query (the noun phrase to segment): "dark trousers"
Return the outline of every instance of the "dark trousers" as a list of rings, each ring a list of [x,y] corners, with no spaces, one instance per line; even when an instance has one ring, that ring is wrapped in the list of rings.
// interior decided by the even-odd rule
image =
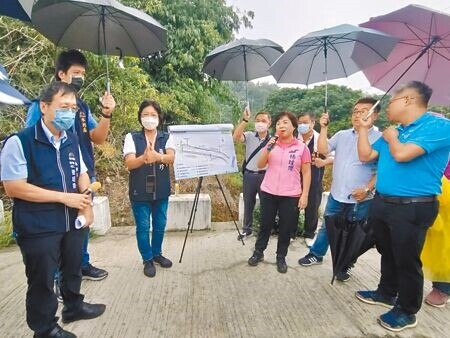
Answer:
[[[243,177],[243,195],[244,207],[243,230],[244,232],[248,232],[252,231],[253,218],[253,214],[256,201],[256,195],[260,193],[260,187],[262,182],[264,178],[264,173],[252,173],[245,170]]]
[[[306,206],[305,211],[305,216],[303,237],[308,238],[314,238],[315,232],[317,228],[318,224],[319,216],[319,209],[321,202],[323,189],[322,188],[322,182],[316,184],[312,184],[309,191],[307,208]]]
[[[260,214],[260,229],[255,246],[255,250],[262,253],[266,249],[270,236],[270,234],[275,222],[275,218],[278,212],[279,219],[278,221],[279,231],[276,256],[284,257],[287,255],[288,247],[290,243],[290,238],[293,231],[297,226],[299,214],[298,205],[299,197],[293,197],[277,196],[261,191],[260,196],[261,211]]]
[[[433,224],[438,212],[438,201],[422,203],[396,204],[383,201],[377,194],[374,199],[370,213],[369,221],[374,230],[377,249],[381,255],[381,275],[378,290],[381,294],[391,297],[397,296],[397,304],[405,313],[414,314],[418,312],[421,306],[423,295],[423,282],[422,264],[420,258],[427,230]]]
[[[39,237],[17,239],[24,261],[28,287],[26,297],[26,305],[27,321],[29,328],[39,334],[52,329],[57,321],[56,313],[58,304],[53,288],[55,271],[59,268],[61,276],[60,287],[65,306],[64,311],[71,312],[75,311],[81,306],[84,296],[80,294],[82,249],[84,234],[88,229],[72,231],[61,234],[55,234]]]

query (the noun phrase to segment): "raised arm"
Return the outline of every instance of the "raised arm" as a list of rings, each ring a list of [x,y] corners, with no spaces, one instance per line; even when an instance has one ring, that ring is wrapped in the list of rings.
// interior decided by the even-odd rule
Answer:
[[[234,131],[233,136],[234,141],[244,143],[245,141],[244,133],[246,126],[248,123],[251,115],[250,111],[247,107],[243,112],[242,119],[240,122],[236,127]]]
[[[321,127],[319,136],[318,140],[317,149],[319,153],[325,156],[327,156],[329,152],[328,149],[328,137],[327,132],[328,134],[328,128],[329,118],[328,113],[323,113],[319,121]]]
[[[398,131],[393,127],[388,127],[383,133],[383,137],[389,145],[389,149],[392,156],[397,162],[406,162],[410,161],[419,156],[425,154],[425,150],[421,147],[413,143],[401,143],[398,138]]]

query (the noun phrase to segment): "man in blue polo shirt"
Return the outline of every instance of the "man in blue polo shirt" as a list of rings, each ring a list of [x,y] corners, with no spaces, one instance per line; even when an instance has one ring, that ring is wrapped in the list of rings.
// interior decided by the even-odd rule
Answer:
[[[99,123],[94,119],[88,104],[78,97],[77,102],[78,109],[76,114],[74,126],[70,129],[79,137],[81,151],[88,170],[88,174],[91,182],[95,182],[95,174],[94,155],[92,143],[99,144],[103,143],[107,138],[113,111],[115,107],[115,102],[113,96],[106,92],[102,98],[101,116]],[[58,56],[55,65],[55,79],[72,85],[77,92],[82,88],[87,67],[87,61],[84,55],[77,50],[62,51]],[[101,280],[107,277],[108,272],[103,269],[98,268],[90,264],[90,257],[88,251],[89,232],[86,231],[83,248],[82,274],[84,279],[97,280]],[[34,100],[29,108],[25,125],[26,128],[34,125],[41,119],[41,112],[39,106],[39,100]],[[58,293],[57,283],[54,290]]]
[[[421,306],[423,294],[423,276],[420,256],[428,227],[432,225],[437,215],[438,205],[436,197],[441,191],[441,180],[446,165],[449,159],[450,145],[450,120],[427,112],[427,106],[433,90],[423,83],[414,80],[397,90],[390,100],[386,109],[388,119],[392,122],[399,123],[398,127],[390,127],[384,131],[382,138],[372,145],[369,144],[367,128],[370,122],[361,118],[360,136],[358,140],[358,149],[360,160],[364,162],[378,159],[378,178],[376,184],[377,193],[374,199],[369,219],[374,230],[377,243],[377,248],[381,255],[381,276],[377,291],[356,291],[356,297],[366,303],[393,307],[390,311],[380,316],[378,321],[384,328],[396,332],[417,325],[416,314]]]

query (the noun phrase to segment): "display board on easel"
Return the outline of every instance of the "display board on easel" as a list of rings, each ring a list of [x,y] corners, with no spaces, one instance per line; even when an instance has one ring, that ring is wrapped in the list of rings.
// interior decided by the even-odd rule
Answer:
[[[176,180],[239,172],[238,169],[234,145],[231,132],[234,127],[230,124],[212,124],[210,125],[181,125],[169,126],[169,130],[175,149],[175,154],[174,171]]]

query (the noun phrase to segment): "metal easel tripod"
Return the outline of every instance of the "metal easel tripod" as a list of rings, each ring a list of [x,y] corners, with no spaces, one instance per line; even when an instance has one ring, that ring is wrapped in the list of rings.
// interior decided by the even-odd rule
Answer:
[[[189,231],[192,233],[198,204],[199,197],[203,180],[203,177],[199,177],[199,180],[196,188],[194,200],[189,219],[185,237],[179,261],[181,264],[183,256],[186,243]],[[221,183],[217,175],[214,175],[216,179],[219,186],[220,191],[221,191],[229,212],[233,219],[234,224],[243,245],[245,245],[237,224],[234,219],[232,211],[225,194]]]

